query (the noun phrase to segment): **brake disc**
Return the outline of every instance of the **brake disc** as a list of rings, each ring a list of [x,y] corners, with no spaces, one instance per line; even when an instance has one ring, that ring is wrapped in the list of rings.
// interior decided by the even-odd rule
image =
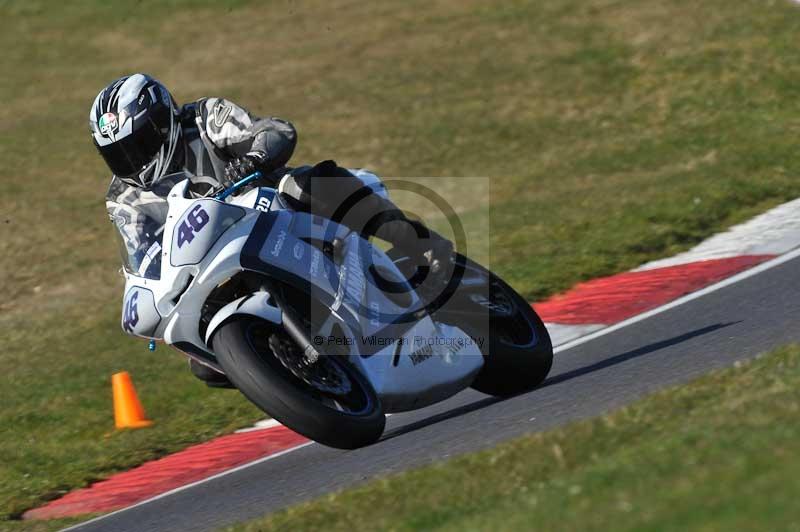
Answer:
[[[339,365],[329,358],[336,355],[321,356],[313,362],[303,354],[293,341],[289,339],[282,339],[273,333],[269,340],[269,344],[275,356],[284,367],[296,377],[313,388],[322,392],[342,396],[347,395],[352,389],[349,377]]]

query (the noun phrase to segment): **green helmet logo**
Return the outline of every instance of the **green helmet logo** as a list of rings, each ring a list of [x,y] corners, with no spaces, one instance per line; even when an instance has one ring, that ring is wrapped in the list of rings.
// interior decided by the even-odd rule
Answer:
[[[100,132],[102,135],[111,137],[114,132],[116,132],[118,125],[117,116],[113,113],[109,112],[102,115],[99,120],[98,125]]]

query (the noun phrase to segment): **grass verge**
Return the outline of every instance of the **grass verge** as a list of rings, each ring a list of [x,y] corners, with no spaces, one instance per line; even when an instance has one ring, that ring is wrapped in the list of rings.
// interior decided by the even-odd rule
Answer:
[[[150,72],[172,87],[179,102],[209,95],[224,95],[260,113],[287,117],[296,123],[301,138],[294,164],[334,157],[348,166],[367,166],[386,176],[490,176],[490,209],[480,202],[459,212],[466,220],[489,220],[490,266],[530,297],[543,297],[585,279],[614,273],[686,248],[714,232],[800,194],[797,149],[800,64],[795,59],[800,20],[795,4],[773,0],[671,0],[516,0],[499,3],[459,0],[360,3],[343,0],[255,3],[244,1],[82,1],[70,3],[1,0],[0,127],[0,285],[1,390],[0,444],[0,527],[24,509],[123,469],[253,421],[261,415],[236,393],[207,390],[189,376],[183,359],[162,349],[148,354],[142,342],[124,337],[119,328],[121,285],[115,248],[102,202],[108,177],[87,133],[86,115],[97,90],[119,75],[133,71]],[[155,427],[138,432],[112,433],[109,375],[122,368],[131,371]]]
[[[727,370],[707,375],[685,386],[666,390],[618,411],[554,431],[524,437],[489,450],[381,480],[283,511],[267,518],[226,529],[230,532],[301,530],[352,531],[367,528],[371,530],[660,530],[796,530],[800,525],[800,483],[796,482],[800,471],[800,346],[794,345]]]

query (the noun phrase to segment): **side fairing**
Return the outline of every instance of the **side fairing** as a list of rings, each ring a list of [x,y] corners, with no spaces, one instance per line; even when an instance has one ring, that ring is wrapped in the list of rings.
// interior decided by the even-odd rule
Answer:
[[[243,268],[266,273],[282,281],[292,283],[309,283],[325,302],[330,303],[335,299],[338,290],[339,280],[338,270],[335,265],[318,247],[311,245],[309,241],[330,242],[345,235],[345,229],[322,218],[304,213],[294,213],[287,211],[275,211],[260,214],[241,254],[241,263]]]
[[[313,297],[326,305],[346,322],[351,330],[360,337],[397,338],[416,321],[410,314],[420,303],[410,286],[405,289],[407,302],[403,307],[398,304],[397,298],[379,288],[371,272],[379,269],[385,274],[392,272],[395,282],[402,282],[403,277],[386,255],[356,234],[352,233],[345,227],[318,216],[300,212],[279,211],[260,214],[252,232],[242,251],[241,262],[243,268],[263,272],[276,279],[308,290]],[[320,246],[330,245],[334,239],[343,239],[345,253],[339,266],[320,250]],[[380,350],[377,346],[386,343],[361,345],[362,355],[368,356]]]

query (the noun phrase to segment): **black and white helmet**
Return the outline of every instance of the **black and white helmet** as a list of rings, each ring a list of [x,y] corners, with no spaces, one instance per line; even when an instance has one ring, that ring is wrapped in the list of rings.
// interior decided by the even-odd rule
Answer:
[[[179,111],[170,93],[160,82],[145,74],[135,74],[117,79],[98,94],[90,110],[89,121],[94,143],[115,176],[126,183],[136,187],[149,188],[169,170],[179,144],[180,136]]]

